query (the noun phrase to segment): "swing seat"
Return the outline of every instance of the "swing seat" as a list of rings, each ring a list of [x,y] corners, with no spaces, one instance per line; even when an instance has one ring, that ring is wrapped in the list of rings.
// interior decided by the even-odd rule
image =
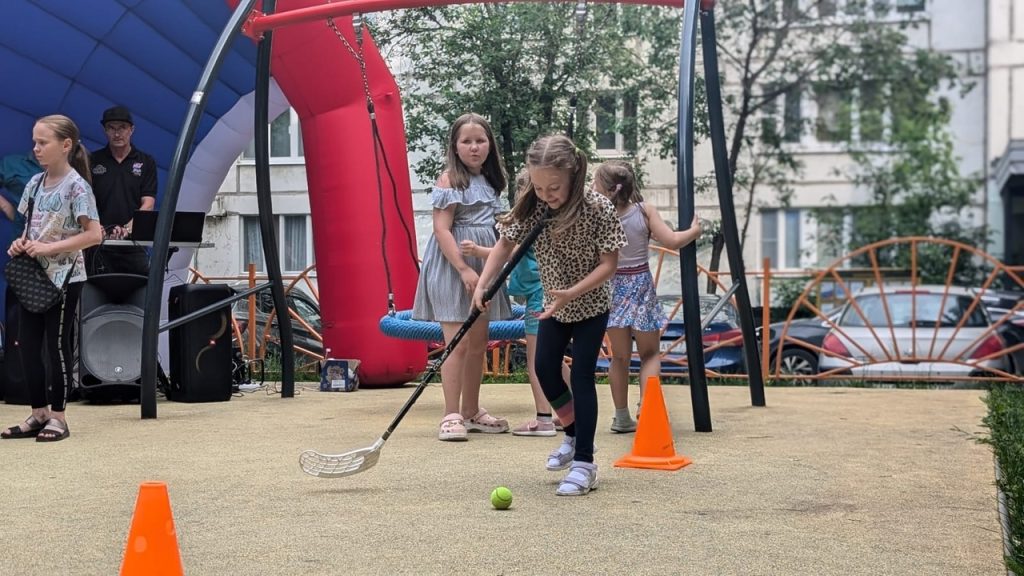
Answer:
[[[411,310],[397,311],[394,315],[386,315],[381,318],[379,325],[381,332],[390,337],[408,340],[417,340],[431,342],[443,342],[443,335],[440,323],[431,321],[413,320]],[[525,313],[525,307],[520,305],[512,305],[513,318],[508,320],[493,321],[489,323],[488,339],[498,341],[517,340],[525,337],[525,330],[523,317]]]

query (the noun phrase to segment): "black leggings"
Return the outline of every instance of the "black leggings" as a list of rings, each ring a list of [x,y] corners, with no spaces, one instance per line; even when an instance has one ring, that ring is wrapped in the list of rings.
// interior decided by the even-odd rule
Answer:
[[[566,429],[567,436],[575,436],[576,443],[574,460],[593,463],[593,444],[597,425],[598,405],[595,381],[596,362],[608,322],[609,313],[605,312],[600,315],[577,322],[563,323],[553,318],[541,320],[539,324],[535,365],[537,376],[544,394]],[[572,344],[570,378],[571,390],[563,380],[561,368],[565,351],[571,340]]]
[[[71,388],[73,375],[73,354],[72,339],[74,335],[73,324],[83,283],[77,282],[69,284],[61,302],[42,314],[32,313],[19,304],[17,331],[14,343],[23,376],[28,388],[32,409],[50,406],[53,411],[64,412]],[[48,352],[49,370],[43,366],[44,346]]]

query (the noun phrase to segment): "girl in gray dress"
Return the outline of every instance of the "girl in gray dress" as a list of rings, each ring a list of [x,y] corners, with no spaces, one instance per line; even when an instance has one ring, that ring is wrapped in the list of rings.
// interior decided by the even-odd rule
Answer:
[[[446,155],[446,167],[432,191],[433,219],[433,235],[426,246],[413,309],[413,319],[440,322],[446,343],[452,339],[471,312],[472,300],[484,263],[483,259],[461,255],[460,242],[470,240],[481,246],[489,247],[495,244],[495,216],[502,208],[500,193],[508,182],[489,122],[477,114],[469,113],[458,118],[451,128]],[[440,369],[446,412],[439,426],[438,438],[443,441],[465,441],[468,432],[503,433],[509,429],[507,420],[490,415],[479,404],[482,371],[488,338],[488,324],[482,317],[468,332]],[[490,303],[489,320],[510,318],[511,309],[505,289],[501,288]]]

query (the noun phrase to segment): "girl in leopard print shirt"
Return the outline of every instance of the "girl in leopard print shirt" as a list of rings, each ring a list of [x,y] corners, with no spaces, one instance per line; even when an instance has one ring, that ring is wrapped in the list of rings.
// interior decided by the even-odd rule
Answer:
[[[509,258],[513,249],[545,214],[550,221],[533,245],[545,295],[544,311],[540,313],[535,364],[537,375],[545,395],[564,426],[565,437],[561,445],[547,457],[546,469],[553,471],[571,469],[556,491],[557,495],[584,495],[597,486],[597,468],[593,458],[598,406],[595,379],[596,361],[608,320],[611,303],[609,280],[615,273],[619,249],[626,244],[626,238],[613,206],[607,198],[586,189],[587,159],[568,137],[558,135],[544,137],[534,142],[527,152],[526,164],[531,182],[509,214],[498,222],[499,239],[491,251],[474,295],[474,303],[484,310],[483,293]],[[572,347],[570,386],[561,376],[562,355],[571,341]]]

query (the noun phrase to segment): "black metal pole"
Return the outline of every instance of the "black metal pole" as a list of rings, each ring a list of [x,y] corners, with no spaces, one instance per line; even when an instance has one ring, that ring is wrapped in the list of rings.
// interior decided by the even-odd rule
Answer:
[[[255,130],[255,160],[256,192],[263,254],[274,304],[279,320],[278,324],[281,343],[281,396],[294,397],[294,354],[292,328],[283,286],[270,186],[268,113],[270,68],[273,31],[266,31],[260,41],[257,54],[254,114]],[[276,0],[263,0],[263,13],[272,14],[275,10]]]
[[[734,204],[731,173],[728,158],[717,56],[716,39],[713,8],[701,11],[701,23],[704,67],[710,130],[723,233],[733,284],[739,286],[736,295],[739,320],[743,339],[752,406],[765,406],[764,384],[762,375],[760,353],[747,286]]]
[[[140,402],[142,419],[157,417],[156,398],[158,342],[158,333],[165,272],[170,240],[170,234],[184,171],[194,142],[195,136],[208,96],[208,89],[217,75],[229,48],[241,31],[241,26],[256,0],[242,0],[236,8],[216,43],[191,99],[170,166],[167,183],[161,203],[151,254],[151,264],[145,302],[145,314],[143,322]]]
[[[694,119],[694,83],[698,0],[685,2],[681,40],[678,113],[677,163],[678,224],[681,230],[689,227],[695,211],[694,145],[693,129]],[[704,363],[697,272],[696,244],[691,243],[680,250],[680,275],[684,325],[687,347],[688,370],[694,424],[696,432],[711,432],[712,428]]]

